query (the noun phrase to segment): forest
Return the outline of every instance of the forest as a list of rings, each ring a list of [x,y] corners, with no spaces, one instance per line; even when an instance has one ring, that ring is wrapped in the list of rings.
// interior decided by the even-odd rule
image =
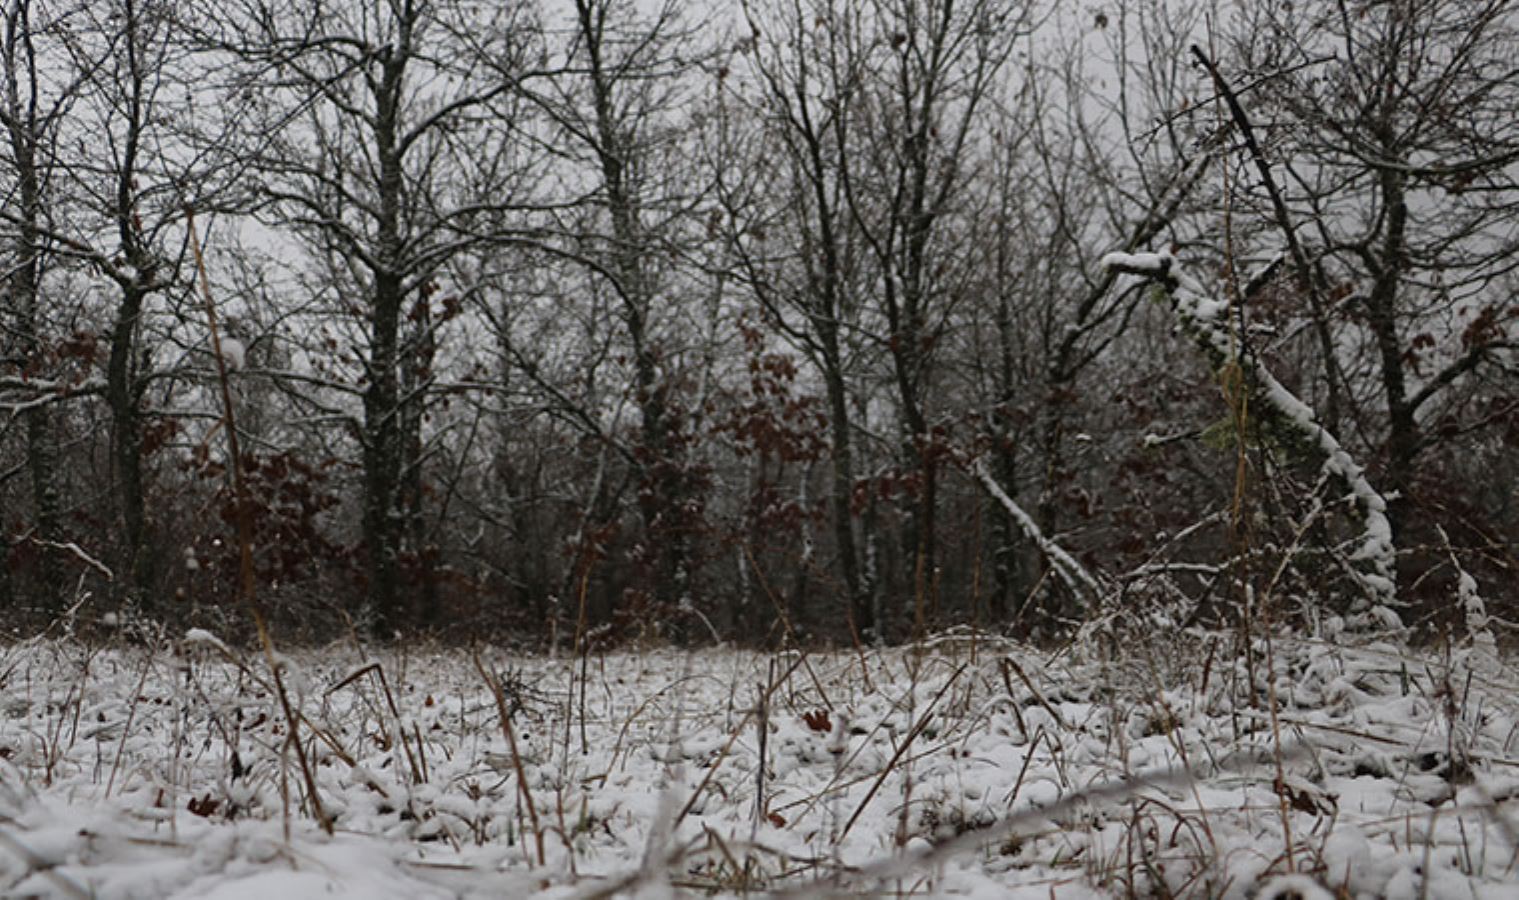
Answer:
[[[0,72],[0,608],[13,635],[202,627],[233,641],[268,627],[287,641],[499,638],[537,646],[617,646],[632,640],[762,647],[892,643],[962,625],[1044,642],[1097,622],[1154,630],[1282,624],[1328,638],[1358,628],[1439,637],[1499,633],[1518,617],[1519,467],[1519,5],[1509,0],[1219,3],[1143,0],[1051,5],[1029,0],[744,0],[740,3],[423,0],[5,0]]]
[[[969,897],[1027,900],[1513,900],[1519,843],[1519,51],[1518,0],[0,0],[0,897],[78,900]]]

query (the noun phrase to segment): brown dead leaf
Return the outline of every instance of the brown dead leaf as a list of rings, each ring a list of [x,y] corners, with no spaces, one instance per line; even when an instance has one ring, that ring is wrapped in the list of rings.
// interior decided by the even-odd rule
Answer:
[[[216,812],[221,802],[208,794],[202,798],[191,797],[186,807],[190,813],[203,818],[208,818]]]

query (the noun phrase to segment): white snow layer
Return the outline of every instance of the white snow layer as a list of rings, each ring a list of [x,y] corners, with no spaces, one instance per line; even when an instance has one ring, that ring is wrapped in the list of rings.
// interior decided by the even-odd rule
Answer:
[[[242,370],[246,364],[246,347],[240,340],[230,337],[222,337],[220,341],[221,355],[226,368],[229,372]]]
[[[1519,765],[1512,753],[1519,694],[1512,667],[1463,672],[1446,655],[1327,645],[1279,633],[1251,668],[1227,655],[1233,635],[1135,635],[1120,643],[1076,643],[1053,655],[992,636],[953,632],[902,650],[772,655],[725,651],[616,653],[593,662],[486,653],[513,710],[515,749],[505,740],[494,697],[465,653],[368,655],[336,649],[289,654],[315,688],[298,703],[302,742],[334,833],[327,836],[312,817],[285,723],[257,654],[230,660],[40,642],[5,647],[0,725],[0,896],[128,898],[435,898],[742,895],[1080,898],[1166,896],[1231,900],[1325,896],[1492,900],[1511,896]],[[389,697],[374,678],[342,679],[371,660],[386,668]],[[1276,710],[1261,708],[1270,682]]]
[[[1103,268],[1154,276],[1161,276],[1167,274],[1175,261],[1174,256],[1168,251],[1156,252],[1136,253],[1114,252],[1107,254],[1101,259],[1100,264]]]

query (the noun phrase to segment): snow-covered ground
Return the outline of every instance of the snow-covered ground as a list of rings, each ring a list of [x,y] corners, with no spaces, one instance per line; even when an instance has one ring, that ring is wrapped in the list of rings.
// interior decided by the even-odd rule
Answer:
[[[454,651],[362,654],[350,646],[292,653],[281,664],[321,805],[311,803],[287,717],[269,684],[263,656],[229,653],[201,632],[150,651],[31,641],[0,650],[0,895],[99,898],[570,897],[744,894],[1032,897],[1519,898],[1515,839],[1519,821],[1519,678],[1486,653],[1415,653],[1384,645],[1341,647],[1283,638],[1243,659],[1232,635],[1172,635],[1145,641],[1091,638],[1055,654],[970,635],[945,636],[907,649],[810,655],[661,650],[572,659]]]

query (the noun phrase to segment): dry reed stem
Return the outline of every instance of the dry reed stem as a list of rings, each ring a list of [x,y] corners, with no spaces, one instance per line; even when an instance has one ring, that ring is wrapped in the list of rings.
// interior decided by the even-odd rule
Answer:
[[[882,769],[862,800],[846,823],[837,839],[840,844],[847,835],[887,778],[900,761],[917,736],[925,729],[939,701],[965,670],[969,664],[961,664],[930,701],[927,708],[907,734],[886,765]]]
[[[284,682],[276,651],[256,591],[256,572],[253,561],[253,544],[250,495],[243,470],[227,366],[218,329],[215,306],[192,208],[186,206],[186,225],[208,319],[207,323],[218,374],[236,503],[236,516],[240,555],[239,564],[239,593],[253,620],[270,670],[276,694],[287,722],[312,811],[321,828],[331,836],[334,824],[325,812],[312,768],[305,749],[299,739],[300,717],[293,710]],[[289,823],[285,823],[287,841]]]
[[[476,669],[491,691],[497,707],[503,733],[507,740],[520,794],[527,808],[533,830],[539,866],[546,866],[546,855],[543,832],[533,796],[529,787],[519,752],[504,693],[499,680],[487,671],[477,651],[472,651],[471,656]]]

